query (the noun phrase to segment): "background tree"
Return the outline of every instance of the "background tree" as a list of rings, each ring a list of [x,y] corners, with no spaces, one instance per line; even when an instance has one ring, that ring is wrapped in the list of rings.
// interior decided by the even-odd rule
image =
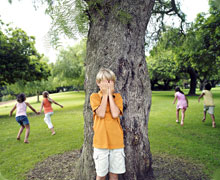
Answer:
[[[50,72],[46,63],[41,61],[41,56],[36,50],[34,46],[35,44],[35,40],[33,36],[28,36],[23,30],[18,28],[14,29],[7,26],[5,27],[3,22],[1,22],[0,31],[0,69],[1,73],[0,78],[0,85],[10,84],[14,83],[19,80],[30,81],[45,79],[49,76]]]
[[[31,96],[36,95],[37,97],[37,102],[40,102],[39,96],[40,96],[42,92],[46,90],[47,91],[54,91],[56,90],[56,86],[54,85],[53,78],[52,76],[49,76],[47,80],[33,81],[28,82],[21,80],[17,81],[16,83],[5,86],[6,88],[5,90],[7,95],[8,94],[16,95],[22,92],[26,94],[26,96]]]
[[[86,40],[82,40],[81,42],[72,47],[69,47],[66,49],[61,50],[58,56],[56,63],[54,64],[52,73],[55,81],[58,86],[73,86],[78,90],[83,88],[84,76],[85,74],[84,63],[86,55]]]
[[[34,37],[30,36],[30,37],[22,30],[17,28],[15,29],[7,27],[6,29],[2,29],[3,23],[1,23],[2,25],[0,28],[0,69],[1,73],[0,78],[0,85],[11,84],[16,82],[16,81],[21,79],[26,81],[30,81],[43,79],[47,77],[50,73],[49,69],[47,68],[47,64],[41,61],[40,62],[41,56],[37,52],[34,46],[35,42]]]
[[[176,60],[176,52],[177,50],[182,44],[184,37],[180,29],[176,28],[168,27],[166,27],[166,31],[162,32],[160,36],[157,43],[156,44],[150,52],[150,54],[147,58],[148,66],[151,82],[152,88],[154,88],[155,83],[158,87],[157,88],[166,90],[170,88],[170,84],[172,81],[172,86],[176,85],[176,83],[182,79],[184,79],[182,68]]]
[[[180,78],[178,67],[175,62],[173,57],[174,55],[172,51],[170,51],[162,49],[160,50],[156,51],[155,50],[154,55],[151,50],[151,55],[148,57],[147,58],[148,68],[151,81],[151,85],[152,91],[155,87],[155,85],[159,86],[156,88],[159,89],[168,90],[172,88],[170,84],[172,82],[178,82],[178,81]]]
[[[210,15],[208,16],[203,13],[198,15],[195,22],[188,31],[185,39],[183,44],[180,48],[178,52],[178,61],[182,61],[186,70],[190,74],[191,80],[190,90],[189,94],[195,94],[197,82],[197,78],[200,82],[200,89],[202,89],[204,85],[207,81],[211,80],[214,75],[216,80],[218,74],[219,66],[219,58],[220,52],[219,50],[220,46],[219,42],[220,38],[220,31],[219,27],[220,19],[220,12],[212,1],[210,1]]]
[[[200,87],[202,90],[204,83],[212,79],[216,79],[211,82],[217,83],[219,78],[217,77],[219,69],[219,30],[219,24],[220,20],[218,16],[219,16],[219,10],[211,0],[210,2],[210,15],[208,16],[202,13],[197,16],[195,23],[192,24],[191,27],[186,30],[185,34],[182,34],[180,30],[173,28],[167,28],[161,35],[156,45],[151,52],[150,58],[157,59],[162,63],[157,67],[158,71],[154,71],[154,69],[151,69],[151,72],[157,73],[152,78],[152,80],[158,79],[159,75],[161,75],[158,68],[167,69],[167,63],[162,61],[165,58],[159,55],[167,51],[167,52],[172,51],[175,63],[178,68],[180,72],[189,74],[190,80],[190,86],[189,95],[195,95],[196,93],[197,82],[200,81]],[[153,68],[155,68],[156,63],[155,61]],[[151,53],[155,51],[158,53]]]
[[[150,76],[152,89],[156,83],[159,89],[163,89],[165,90],[170,89],[170,83],[179,81],[181,76],[180,68],[179,67],[175,61],[175,49],[182,44],[181,43],[180,38],[182,35],[179,29],[176,28],[166,27],[166,31],[162,33],[157,43],[150,52],[150,54],[147,58],[148,68]]]

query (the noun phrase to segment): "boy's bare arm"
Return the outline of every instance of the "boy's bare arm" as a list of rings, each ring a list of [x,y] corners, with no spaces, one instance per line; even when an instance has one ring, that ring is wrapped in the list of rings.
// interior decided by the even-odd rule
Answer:
[[[101,117],[102,118],[106,117],[105,116],[107,105],[108,97],[105,93],[105,95],[103,95],[100,106],[97,108],[95,112],[96,112],[97,116]]]
[[[13,113],[16,108],[16,103],[15,105],[10,112],[10,115],[11,117]]]
[[[31,110],[37,114],[39,113],[30,105],[30,104],[26,102],[26,104]]]
[[[198,101],[199,103],[200,101],[200,99],[206,94],[204,93],[203,93],[199,96]]]
[[[110,110],[113,118],[117,118],[120,114],[120,110],[119,109],[115,103],[113,96],[114,90],[114,83],[115,82],[111,81],[110,82],[108,85],[109,102],[110,106]]]
[[[120,113],[120,111],[116,104],[115,103],[112,93],[111,95],[110,93],[109,98],[110,110],[113,118],[115,118],[119,117]]]
[[[95,112],[96,112],[97,116],[102,117],[100,118],[104,118],[106,113],[107,104],[108,98],[108,85],[106,84],[109,84],[105,81],[106,82],[101,82],[99,85],[99,87],[101,91],[103,96],[101,102],[100,106],[97,108]]]

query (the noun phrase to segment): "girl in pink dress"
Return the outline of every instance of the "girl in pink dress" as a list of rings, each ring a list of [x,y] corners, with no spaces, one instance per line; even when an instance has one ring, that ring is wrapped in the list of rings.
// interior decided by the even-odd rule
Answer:
[[[188,106],[188,101],[184,94],[180,89],[181,88],[177,87],[175,89],[175,97],[173,103],[174,105],[177,99],[178,100],[176,108],[176,122],[179,123],[179,110],[181,109],[182,114],[181,125],[182,127],[184,124],[184,122],[185,112]]]
[[[28,107],[34,112],[37,114],[40,114],[27,102],[25,102],[26,98],[25,94],[22,93],[17,96],[17,102],[10,112],[10,115],[11,117],[16,108],[16,120],[20,125],[21,126],[18,133],[17,138],[17,140],[20,140],[20,137],[22,133],[24,128],[26,128],[24,143],[29,143],[28,139],[30,131],[30,126],[29,121],[27,115],[27,107]]]

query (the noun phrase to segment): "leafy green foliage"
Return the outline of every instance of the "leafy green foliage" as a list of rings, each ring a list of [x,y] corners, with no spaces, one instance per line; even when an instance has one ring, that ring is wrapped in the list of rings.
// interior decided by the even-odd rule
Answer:
[[[41,56],[34,47],[35,43],[35,38],[31,36],[27,36],[27,35],[22,29],[16,28],[14,29],[8,26],[1,23],[2,25],[0,28],[0,69],[1,73],[0,78],[0,85],[10,84],[14,83],[19,80],[31,81],[45,79],[50,75],[50,71],[46,63],[41,60]]]
[[[176,64],[173,59],[173,55],[172,51],[160,50],[162,51],[156,51],[159,53],[157,53],[153,56],[151,56],[147,57],[147,60],[148,68],[150,76],[152,88],[156,85],[160,86],[159,88],[163,87],[162,86],[162,85],[158,83],[162,82],[164,85],[163,89],[169,89],[169,86],[170,82],[174,81],[174,82],[178,80],[178,68]]]
[[[56,62],[53,67],[53,71],[52,72],[54,79],[59,86],[68,86],[73,85],[79,88],[82,88],[84,80],[84,62],[86,54],[86,40],[82,40],[80,43],[72,47],[69,47],[66,49],[61,50],[59,54]]]
[[[176,56],[175,52],[178,47],[181,43],[181,34],[178,29],[173,28],[169,28],[169,30],[163,33],[157,44],[150,52],[150,56],[147,57],[148,68],[150,76],[152,88],[154,89],[155,84],[156,85],[160,86],[157,88],[169,89],[169,86],[170,82],[177,82],[180,78],[181,73],[180,75],[181,70],[178,64],[175,60],[175,56]],[[160,85],[162,84],[159,82],[161,82],[165,85]]]
[[[151,58],[149,59],[154,59],[155,63],[153,64],[154,70],[151,67],[151,63],[149,63],[149,68],[150,73],[154,71],[157,74],[151,75],[151,79],[158,79],[160,73],[159,66],[156,66],[160,60],[162,70],[167,69],[167,62],[162,60],[167,57],[164,53],[172,52],[172,59],[176,65],[176,70],[178,69],[179,72],[187,73],[190,75],[191,81],[190,94],[194,94],[195,88],[196,88],[197,78],[200,82],[201,87],[202,89],[204,82],[211,81],[213,85],[214,85],[220,81],[219,71],[220,63],[220,26],[220,10],[210,1],[211,6],[210,9],[210,15],[202,13],[197,15],[197,17],[195,21],[187,31],[185,35],[181,34],[180,30],[173,28],[165,28],[168,29],[162,35],[157,44],[151,52]],[[171,70],[173,67],[171,64],[170,66]],[[164,69],[162,67],[163,64]]]
[[[185,62],[191,63],[189,65],[197,71],[199,80],[202,82],[216,78],[219,72],[220,60],[219,62],[220,52],[220,42],[219,44],[220,38],[220,10],[216,9],[215,7],[211,7],[210,10],[211,15],[207,16],[206,14],[198,14],[195,22],[192,26],[188,31],[186,38],[179,52],[183,58],[185,56]],[[220,80],[220,77],[217,78]]]
[[[59,45],[61,34],[66,36],[71,39],[72,38],[76,38],[79,34],[83,36],[87,34],[88,30],[88,21],[89,23],[88,17],[86,12],[87,10],[87,5],[85,1],[81,0],[56,0],[58,1],[48,0],[41,0],[42,4],[45,1],[46,1],[48,5],[48,7],[46,10],[46,14],[48,14],[52,19],[52,24],[51,29],[49,34],[51,38],[51,41],[52,45],[59,46]]]
[[[220,0],[209,0],[209,3],[212,7],[214,3],[214,7],[215,5],[219,10],[220,8]]]

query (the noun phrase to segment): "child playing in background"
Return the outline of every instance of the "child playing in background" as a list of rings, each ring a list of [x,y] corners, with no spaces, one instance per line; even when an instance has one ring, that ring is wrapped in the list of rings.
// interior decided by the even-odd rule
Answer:
[[[173,103],[174,105],[177,99],[178,100],[176,108],[176,121],[178,124],[179,120],[179,111],[181,108],[182,113],[181,126],[185,125],[184,124],[185,112],[188,106],[188,100],[184,94],[180,89],[181,88],[177,87],[175,89],[175,97]]]
[[[93,155],[97,175],[95,180],[104,180],[108,172],[110,179],[118,180],[118,174],[121,174],[125,172],[125,158],[124,151],[123,132],[122,128],[120,124],[120,120],[119,116],[123,114],[123,101],[121,95],[118,93],[114,93],[115,74],[111,70],[107,69],[101,69],[98,73],[96,77],[96,82],[99,87],[100,91],[97,93],[93,93],[90,97],[90,102],[93,112],[93,116],[94,124],[93,128],[94,132],[93,143],[94,150]]]
[[[30,127],[29,120],[28,121],[26,110],[27,110],[27,106],[34,112],[37,114],[38,114],[34,108],[27,102],[25,102],[26,99],[25,94],[22,93],[17,96],[17,102],[10,112],[10,116],[12,116],[13,113],[16,108],[17,108],[16,113],[16,120],[20,125],[21,126],[18,133],[17,138],[17,140],[20,140],[20,137],[22,133],[24,128],[26,128],[24,143],[29,143],[28,139],[30,131]]]
[[[52,103],[53,103],[61,107],[62,109],[63,107],[63,106],[59,104],[50,98],[49,97],[49,93],[46,91],[45,90],[42,94],[43,96],[43,100],[41,104],[41,107],[39,112],[40,114],[42,110],[44,107],[44,112],[45,116],[44,120],[46,124],[47,124],[49,129],[51,130],[53,136],[54,135],[55,135],[54,127],[51,121],[51,115],[53,114]]]
[[[216,126],[214,112],[214,106],[215,108],[213,97],[211,91],[210,93],[211,87],[211,86],[209,83],[205,85],[205,90],[203,90],[201,95],[199,96],[198,101],[199,103],[200,101],[200,100],[203,96],[204,100],[204,116],[202,122],[205,122],[206,118],[206,111],[207,113],[207,110],[210,115],[212,119],[212,127],[215,128]]]

